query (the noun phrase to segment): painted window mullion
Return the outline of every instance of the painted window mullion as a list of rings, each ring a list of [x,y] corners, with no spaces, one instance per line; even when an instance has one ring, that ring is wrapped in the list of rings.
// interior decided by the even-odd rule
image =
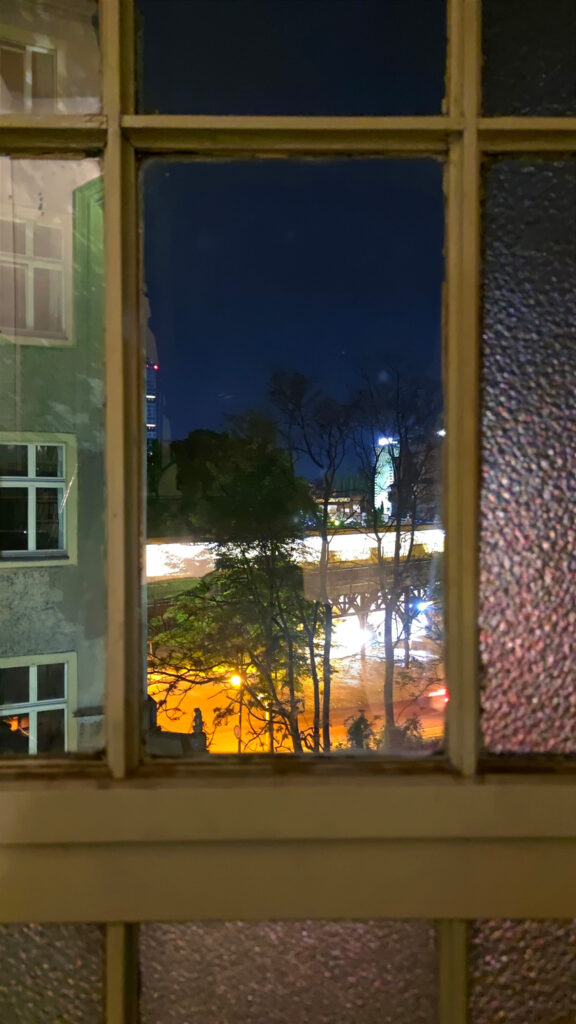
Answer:
[[[29,720],[29,755],[36,755],[38,743],[37,740],[37,709],[31,709],[28,714]]]
[[[35,703],[38,699],[37,676],[37,665],[31,665],[29,669],[29,699],[30,703]]]

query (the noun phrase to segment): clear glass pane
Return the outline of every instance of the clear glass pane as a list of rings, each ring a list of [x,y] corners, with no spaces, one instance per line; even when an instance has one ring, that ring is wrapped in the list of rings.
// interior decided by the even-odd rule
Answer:
[[[10,552],[0,576],[0,668],[4,660],[51,655],[64,651],[77,655],[77,683],[67,696],[66,720],[74,726],[66,730],[68,753],[101,751],[104,740],[103,710],[106,613],[105,560],[103,242],[103,184],[98,160],[24,160],[1,158],[0,163],[0,207],[5,219],[26,224],[28,247],[21,260],[26,283],[25,299],[29,318],[26,328],[5,330],[0,350],[0,441],[15,446],[34,445],[38,486],[30,490],[3,486],[4,466],[0,470],[0,506],[5,506],[12,492],[11,506],[2,515],[1,547]],[[38,281],[47,283],[39,301]]]
[[[49,111],[55,109],[58,86],[56,72],[56,65],[57,57],[54,51],[43,52],[39,51],[32,51],[31,56],[32,80],[31,96],[33,108]]]
[[[444,90],[445,58],[445,0],[315,0],[306,4],[298,0],[152,0],[137,0],[141,67],[139,106],[141,112],[264,115],[331,115],[440,114]]]
[[[0,755],[7,756],[27,756],[30,752],[30,714],[11,714],[0,718]]]
[[[53,259],[62,259],[62,233],[59,227],[49,227],[36,223],[34,226],[34,256]]]
[[[307,1024],[380,1024],[435,1024],[437,1020],[437,976],[434,926],[424,921],[305,922],[144,924],[140,931],[142,1024],[200,1024],[208,1020],[225,1021],[229,1024],[291,1024],[294,1020]]]
[[[39,114],[97,112],[100,108],[99,14],[97,0],[67,0],[65,12],[57,9],[51,0],[11,0],[2,4],[0,11],[0,113],[19,111]]]
[[[51,709],[49,710],[39,710],[36,715],[37,721],[37,754],[64,754],[66,749],[65,734],[65,711],[61,709]]]
[[[0,251],[17,254],[26,254],[26,225],[21,222],[16,222],[10,219],[4,218],[0,220]]]
[[[25,95],[25,48],[0,41],[0,111],[7,112],[21,111],[24,107]]]
[[[313,753],[427,755],[441,746],[447,692],[443,661],[442,596],[441,458],[443,441],[440,342],[443,216],[442,167],[434,161],[351,161],[219,163],[149,162],[143,173],[147,337],[146,395],[141,398],[146,421],[148,477],[149,751],[160,754]]]
[[[483,105],[484,113],[489,116],[522,115],[574,115],[576,111],[576,6],[573,0],[554,0],[552,7],[538,0],[483,0],[483,50],[484,60]]]
[[[28,492],[26,488],[0,487],[0,556],[5,552],[16,551],[26,551],[28,547]]]
[[[550,160],[529,158],[499,160],[490,167],[485,178],[484,342],[483,365],[483,481],[481,503],[481,590],[480,613],[482,661],[482,725],[485,746],[494,753],[576,753],[576,702],[574,698],[576,582],[574,496],[576,357],[576,159]]]
[[[26,665],[25,666],[9,667],[0,668],[0,705],[7,705],[27,702],[29,699],[29,669]]]
[[[0,1020],[5,1024],[104,1024],[104,937],[102,928],[93,924],[33,925],[0,925],[0,961],[2,965],[2,977],[0,985]]]
[[[21,476],[28,477],[28,448],[26,444],[16,445],[0,444],[0,475],[4,477]]]
[[[56,333],[63,333],[63,276],[61,271],[43,267],[34,267],[34,329],[39,332]]]
[[[60,509],[63,502],[63,494],[60,488],[36,488],[35,492],[36,502],[36,550],[56,550],[63,548],[63,525]]]
[[[36,454],[36,477],[58,477],[62,475],[63,471],[63,450],[62,446],[52,445],[37,445],[35,450]]]
[[[470,926],[469,963],[470,1024],[570,1024],[576,1017],[576,921],[518,921],[501,919],[492,921],[477,921]]]
[[[38,665],[37,670],[37,697],[39,701],[57,699],[65,698],[65,676],[66,668],[64,663],[55,663],[49,664]]]
[[[27,286],[26,281],[26,268],[20,264],[0,262],[0,334],[9,334],[16,330],[25,332],[28,322],[26,303]]]

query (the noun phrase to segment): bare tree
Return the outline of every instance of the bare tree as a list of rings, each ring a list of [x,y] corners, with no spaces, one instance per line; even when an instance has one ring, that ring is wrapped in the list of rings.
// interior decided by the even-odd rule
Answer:
[[[271,384],[271,399],[280,413],[287,444],[294,457],[307,460],[319,475],[319,499],[316,523],[321,542],[319,572],[319,599],[322,606],[323,643],[322,664],[322,705],[320,714],[320,696],[317,675],[312,674],[315,704],[314,715],[316,721],[321,717],[323,752],[329,752],[331,748],[330,720],[331,706],[333,608],[328,587],[328,572],[330,544],[334,532],[331,526],[329,508],[334,491],[336,478],[349,450],[351,421],[349,407],[323,394],[302,374],[279,372],[273,376]],[[314,750],[319,738],[315,730]]]
[[[418,526],[438,515],[438,492],[441,401],[439,389],[430,382],[403,377],[397,372],[392,372],[376,384],[366,383],[355,395],[352,402],[354,413],[354,444],[366,488],[366,527],[376,539],[376,556],[384,613],[384,649],[385,663],[383,689],[385,721],[384,739],[386,750],[395,749],[399,739],[395,713],[395,650],[399,641],[404,642],[404,665],[408,669],[410,658],[410,633],[418,608],[413,596],[423,584],[423,566],[415,546],[415,533]],[[387,514],[378,498],[378,483],[384,475],[384,462],[390,471],[389,510]],[[386,544],[391,532],[393,536],[393,554],[387,553]],[[400,634],[394,635],[397,622],[402,626]]]

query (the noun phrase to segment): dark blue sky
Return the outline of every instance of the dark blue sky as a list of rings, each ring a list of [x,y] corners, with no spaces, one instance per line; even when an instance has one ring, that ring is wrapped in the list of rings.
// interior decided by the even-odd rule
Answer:
[[[227,415],[264,403],[271,371],[278,369],[302,371],[338,398],[365,373],[374,376],[391,365],[400,365],[407,371],[439,378],[440,354],[443,223],[442,166],[434,160],[383,160],[200,162],[153,159],[143,169],[146,280],[160,368],[159,382],[173,440],[198,427],[222,429]]]
[[[146,113],[288,115],[292,114],[319,115],[439,114],[444,90],[445,34],[445,0],[137,0],[140,68],[139,109]]]
[[[270,373],[276,369],[298,370],[312,376],[329,391],[341,396],[362,372],[377,374],[390,363],[439,377],[443,226],[441,166],[433,160],[383,160],[200,162],[154,159],[142,171],[145,236],[145,273],[160,368],[159,382],[173,439],[197,427],[223,428],[226,415],[264,402]],[[223,114],[368,114],[439,113],[444,90],[445,0],[138,0],[140,27],[140,109],[170,113]]]

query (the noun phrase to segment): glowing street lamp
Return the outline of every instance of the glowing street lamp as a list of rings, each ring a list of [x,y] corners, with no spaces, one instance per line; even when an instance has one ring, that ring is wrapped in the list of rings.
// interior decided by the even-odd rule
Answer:
[[[242,718],[243,704],[244,682],[243,678],[238,673],[231,675],[229,682],[232,687],[239,690],[239,715],[238,724],[235,729],[235,733],[237,737],[238,745],[238,754],[242,754]]]

